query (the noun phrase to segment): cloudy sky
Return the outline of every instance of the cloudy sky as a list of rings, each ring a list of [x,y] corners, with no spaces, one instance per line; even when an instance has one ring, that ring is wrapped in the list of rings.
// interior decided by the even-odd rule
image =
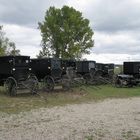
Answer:
[[[54,6],[60,9],[64,5],[71,6],[78,10],[82,12],[84,17],[90,19],[90,25],[94,32],[95,33],[93,37],[95,41],[95,46],[92,50],[91,54],[83,57],[91,60],[95,60],[98,62],[108,62],[121,63],[124,61],[140,61],[140,0],[23,0],[0,0],[0,25],[4,25],[4,31],[6,32],[6,36],[16,43],[17,48],[21,50],[21,54],[25,55],[29,55],[34,58],[38,53],[41,48],[40,44],[41,40],[40,32],[37,28],[39,22],[43,21],[45,12],[50,6]]]

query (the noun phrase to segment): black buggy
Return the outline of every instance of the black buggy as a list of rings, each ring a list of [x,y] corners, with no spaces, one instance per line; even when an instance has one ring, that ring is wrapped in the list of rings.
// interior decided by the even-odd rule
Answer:
[[[99,73],[104,77],[112,77],[114,73],[114,64],[112,63],[105,64],[103,63],[96,63],[96,69],[101,72]]]
[[[77,73],[82,75],[85,80],[86,84],[98,85],[101,84],[111,83],[113,78],[114,72],[114,64],[109,64],[97,63],[94,61],[77,61],[76,64],[76,71]]]
[[[62,85],[64,89],[70,89],[72,87],[81,86],[79,85],[84,84],[83,73],[84,72],[81,73],[82,70],[83,72],[82,65],[81,66],[79,65],[83,63],[81,62],[83,61],[77,61],[74,59],[62,59],[61,62],[62,60],[61,64],[63,69],[62,78]]]
[[[91,84],[92,83],[93,85],[95,72],[96,70],[95,71],[96,62],[94,61],[89,61],[83,60],[85,61],[77,61],[76,64],[76,72],[77,74],[82,76],[86,84]]]
[[[99,77],[99,81],[100,83],[105,84],[112,83],[113,82],[114,70],[114,64],[112,63],[105,64],[103,63],[96,63],[96,71],[95,75]]]
[[[114,72],[114,64],[109,64],[97,63],[94,61],[80,60],[82,61],[68,60],[63,60],[63,67],[64,65],[63,73],[67,73],[65,81],[69,81],[68,80],[71,82],[67,82],[68,84],[71,83],[78,83],[79,85],[84,83],[88,84],[97,85],[101,84],[112,83]]]
[[[73,69],[74,71],[76,68],[76,60],[74,59],[61,59],[61,62],[62,74],[63,75],[67,74],[67,70],[69,69]]]
[[[115,81],[115,86],[118,87],[130,87],[138,85],[140,82],[140,62],[124,62],[123,67],[123,74],[120,74],[116,76]]]
[[[61,60],[56,58],[41,58],[39,59],[32,59],[31,62],[31,66],[33,75],[36,75],[39,81],[39,82],[43,83],[43,88],[47,91],[51,91],[53,90],[55,85],[61,83],[63,68],[61,66]]]
[[[29,89],[32,94],[36,94],[37,93],[37,89],[38,83],[37,78],[35,76],[31,76],[30,73],[31,70],[30,65],[30,57],[28,56],[1,56],[0,59],[0,86],[5,86],[6,90],[7,93],[12,96],[17,94],[17,91],[23,89]]]

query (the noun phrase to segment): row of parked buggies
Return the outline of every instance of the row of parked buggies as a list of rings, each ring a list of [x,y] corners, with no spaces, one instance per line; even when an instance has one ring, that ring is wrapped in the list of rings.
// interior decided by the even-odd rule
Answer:
[[[97,63],[94,61],[79,61],[68,59],[47,58],[37,59],[32,59],[31,60],[29,56],[3,56],[1,57],[0,58],[0,86],[5,86],[6,92],[8,94],[12,96],[16,95],[19,90],[22,90],[27,89],[33,94],[37,94],[37,93],[40,88],[48,92],[49,91],[53,91],[55,85],[61,85],[65,91],[66,90],[67,90],[78,85],[86,84],[91,85],[111,84],[114,82],[117,87],[120,87],[134,85],[138,83],[139,77],[132,73],[137,73],[137,75],[138,75],[140,71],[139,67],[139,63],[137,64],[132,63],[131,67],[134,67],[134,69],[138,69],[135,71],[131,68],[130,67],[130,63],[128,62],[124,63],[125,68],[124,69],[125,74],[120,74],[116,76],[114,81],[114,64],[109,64]],[[138,66],[135,68],[134,66]],[[137,80],[135,80],[136,78],[137,77]]]

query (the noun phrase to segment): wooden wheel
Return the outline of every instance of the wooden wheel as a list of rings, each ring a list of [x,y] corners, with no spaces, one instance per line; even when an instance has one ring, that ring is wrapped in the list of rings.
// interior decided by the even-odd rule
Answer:
[[[92,79],[93,80],[90,74],[88,73],[83,76],[83,77],[85,81],[85,84],[87,84],[91,83]]]
[[[123,86],[122,83],[121,79],[117,76],[114,78],[114,81],[115,87],[122,87]]]
[[[6,80],[4,85],[6,90],[6,93],[11,96],[15,96],[17,93],[17,84],[16,80],[12,77],[8,77]]]
[[[103,71],[101,70],[97,70],[96,72],[95,70],[94,76],[98,77],[103,75]]]
[[[46,76],[44,79],[44,89],[47,91],[53,91],[54,89],[54,84],[55,86],[54,79],[50,76]]]
[[[39,86],[37,77],[34,75],[30,75],[28,78],[29,83],[28,84],[30,85],[28,85],[31,93],[33,94],[37,94],[37,93]]]

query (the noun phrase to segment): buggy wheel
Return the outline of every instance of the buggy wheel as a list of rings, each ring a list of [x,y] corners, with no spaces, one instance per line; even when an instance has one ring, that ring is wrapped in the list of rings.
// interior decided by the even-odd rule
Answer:
[[[115,87],[120,88],[123,86],[121,80],[117,75],[114,79],[114,83]]]
[[[85,80],[83,76],[84,75],[78,74],[77,73],[76,77],[78,85],[80,86],[84,84],[85,84]]]
[[[93,79],[92,79],[90,74],[88,73],[83,76],[85,83],[86,84],[90,84]]]
[[[54,84],[55,86],[54,79],[50,76],[46,76],[44,79],[44,89],[47,91],[53,91],[54,89]]]
[[[11,96],[15,96],[17,93],[17,84],[16,80],[12,77],[8,77],[10,78],[7,78],[4,85],[6,90],[6,93]]]
[[[95,75],[96,83],[95,81],[96,85],[101,85],[105,83],[105,79],[103,77],[103,71],[102,70],[98,70],[96,71],[94,77]]]
[[[31,94],[35,95],[36,94],[37,94],[39,87],[38,80],[36,76],[34,75],[30,75],[28,79],[29,81],[29,87]]]
[[[97,70],[96,72],[95,70],[94,76],[99,77],[103,75],[103,71],[101,70]]]
[[[71,87],[78,87],[84,84],[85,82],[85,80],[82,75],[78,74],[76,74],[74,78],[73,76],[73,79],[70,79]]]

